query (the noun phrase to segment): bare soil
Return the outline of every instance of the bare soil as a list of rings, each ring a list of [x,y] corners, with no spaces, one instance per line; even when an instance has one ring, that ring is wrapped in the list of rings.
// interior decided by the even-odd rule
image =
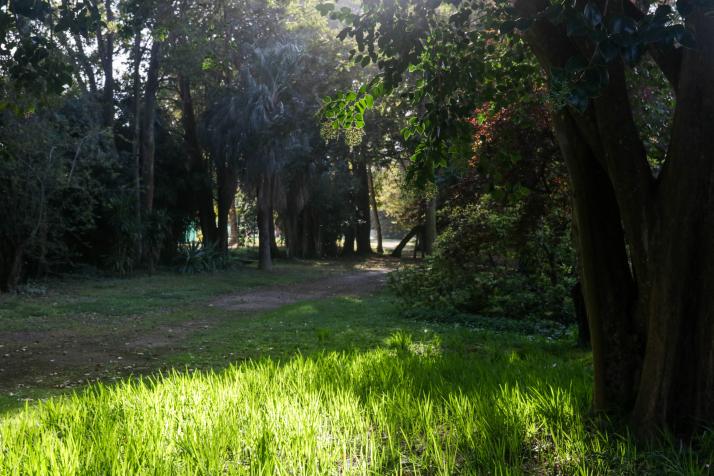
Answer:
[[[71,388],[83,385],[90,381],[113,379],[132,374],[139,374],[160,369],[162,357],[182,349],[182,341],[195,333],[221,324],[222,319],[201,318],[168,323],[159,321],[148,329],[140,315],[119,317],[109,319],[105,316],[91,315],[78,315],[72,329],[64,329],[0,332],[0,393],[13,394],[32,387],[55,388]],[[207,306],[232,311],[230,318],[245,318],[301,301],[325,299],[342,296],[360,296],[374,293],[385,284],[388,268],[367,265],[367,269],[355,270],[298,284],[263,287],[224,296],[211,302]]]
[[[211,305],[233,311],[254,312],[271,310],[301,301],[325,299],[344,296],[357,296],[370,294],[381,288],[386,282],[386,269],[354,272],[313,281],[306,282],[295,285],[288,285],[268,287],[226,296],[214,301]]]

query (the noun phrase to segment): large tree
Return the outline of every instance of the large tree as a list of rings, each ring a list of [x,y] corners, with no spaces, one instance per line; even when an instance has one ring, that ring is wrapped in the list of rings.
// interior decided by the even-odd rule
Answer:
[[[636,429],[647,437],[663,427],[685,434],[714,421],[714,294],[708,287],[714,275],[714,137],[714,22],[710,0],[679,0],[676,10],[665,2],[619,0],[568,1],[526,0],[495,2],[452,2],[451,18],[444,22],[440,1],[415,0],[410,2],[369,1],[360,14],[336,13],[350,24],[342,35],[355,37],[360,45],[357,59],[378,62],[382,69],[383,84],[393,88],[421,66],[439,70],[414,86],[423,93],[430,83],[454,91],[453,82],[466,89],[469,80],[448,61],[469,71],[474,89],[487,96],[490,87],[487,61],[459,64],[472,50],[494,55],[494,42],[513,45],[513,59],[528,64],[516,41],[502,38],[506,33],[515,32],[525,41],[549,79],[555,112],[554,128],[569,170],[573,194],[576,239],[592,339],[595,378],[594,401],[595,409],[625,411]],[[658,66],[676,98],[667,154],[661,167],[652,167],[633,109],[631,69],[644,57]],[[458,118],[432,114],[417,129],[424,138],[423,151],[414,158],[430,169],[452,150],[442,126],[458,124]],[[501,26],[501,35],[484,42],[496,23],[489,20],[504,13],[509,17]],[[428,112],[446,109],[427,105]],[[450,103],[457,112],[464,103]],[[428,94],[416,98],[428,101]]]

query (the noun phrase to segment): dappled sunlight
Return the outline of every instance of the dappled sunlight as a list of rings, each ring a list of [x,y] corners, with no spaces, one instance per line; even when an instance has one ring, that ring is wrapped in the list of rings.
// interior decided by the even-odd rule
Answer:
[[[459,355],[416,351],[423,342],[409,339],[405,333],[394,333],[387,346],[358,353],[327,353],[314,357],[297,356],[281,363],[269,358],[234,366],[220,372],[170,372],[163,376],[90,387],[74,396],[45,402],[6,419],[0,426],[0,436],[12,443],[0,457],[0,468],[22,472],[45,471],[72,474],[132,472],[138,475],[147,469],[173,474],[214,473],[242,474],[255,472],[313,474],[360,474],[366,471],[389,472],[398,471],[449,474],[481,468],[519,468],[533,438],[551,438],[559,446],[548,450],[547,458],[566,460],[558,456],[565,439],[562,425],[583,426],[581,411],[587,400],[588,386],[581,378],[576,387],[565,388],[571,374],[548,373],[522,380],[514,367],[485,366]],[[570,459],[573,468],[583,461]],[[398,346],[408,342],[408,353]],[[54,458],[38,458],[53,453]]]

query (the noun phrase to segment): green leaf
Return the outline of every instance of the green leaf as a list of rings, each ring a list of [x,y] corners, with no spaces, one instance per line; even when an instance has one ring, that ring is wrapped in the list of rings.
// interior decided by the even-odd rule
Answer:
[[[582,71],[587,67],[588,63],[584,57],[580,56],[572,56],[567,62],[565,66],[565,71],[569,73],[578,73]]]
[[[630,65],[634,65],[638,63],[643,55],[644,49],[642,45],[636,44],[624,48],[622,54],[623,59],[626,63]]]
[[[626,16],[616,16],[611,20],[610,27],[611,32],[615,34],[634,34],[637,30],[637,25],[635,21],[631,18]]]
[[[685,17],[689,15],[693,12],[694,8],[693,2],[690,0],[677,0],[676,5],[677,10],[682,17]]]
[[[544,18],[545,18],[552,23],[556,24],[560,21],[562,13],[563,13],[564,9],[562,5],[556,4],[557,5],[552,5],[547,8],[543,13]]]
[[[689,30],[685,28],[681,35],[677,38],[677,42],[683,47],[690,49],[697,49],[697,43],[694,34]]]
[[[588,25],[583,15],[579,13],[575,13],[568,16],[566,23],[566,35],[574,37],[587,35],[589,29]]]
[[[600,55],[606,63],[609,63],[616,59],[619,55],[620,51],[619,47],[611,40],[606,40],[599,43],[598,46],[598,51]]]
[[[328,14],[334,10],[335,6],[333,3],[322,3],[324,4],[320,4],[315,7],[322,16],[327,16]]]
[[[505,21],[500,25],[499,29],[501,34],[510,34],[515,30],[516,26],[516,22],[511,20],[507,20],[509,21]]]
[[[589,98],[587,93],[583,89],[579,88],[574,88],[567,97],[567,101],[570,106],[582,113],[586,111],[589,105]]]
[[[533,18],[518,18],[520,19],[516,20],[516,25],[515,23],[516,28],[522,31],[527,30],[531,26],[533,22]]]
[[[584,9],[583,14],[585,18],[590,24],[594,29],[602,24],[603,16],[596,4],[590,0],[586,5]]]

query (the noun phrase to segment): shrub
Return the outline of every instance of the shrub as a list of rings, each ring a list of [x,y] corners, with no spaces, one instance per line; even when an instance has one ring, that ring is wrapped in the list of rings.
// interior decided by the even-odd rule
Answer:
[[[179,262],[178,271],[182,273],[191,274],[195,274],[205,272],[213,272],[219,269],[224,269],[230,266],[230,259],[228,255],[219,251],[216,246],[195,241],[183,244],[179,247],[178,260]]]
[[[405,267],[390,276],[390,286],[398,297],[402,310],[413,317],[447,318],[458,313],[468,313],[510,317],[520,319],[544,319],[566,322],[572,321],[572,304],[570,300],[570,289],[574,283],[574,255],[570,245],[567,226],[553,226],[551,217],[546,216],[526,239],[518,234],[521,212],[520,206],[501,207],[486,194],[479,202],[450,210],[448,220],[449,224],[436,242],[434,254],[418,265]]]

